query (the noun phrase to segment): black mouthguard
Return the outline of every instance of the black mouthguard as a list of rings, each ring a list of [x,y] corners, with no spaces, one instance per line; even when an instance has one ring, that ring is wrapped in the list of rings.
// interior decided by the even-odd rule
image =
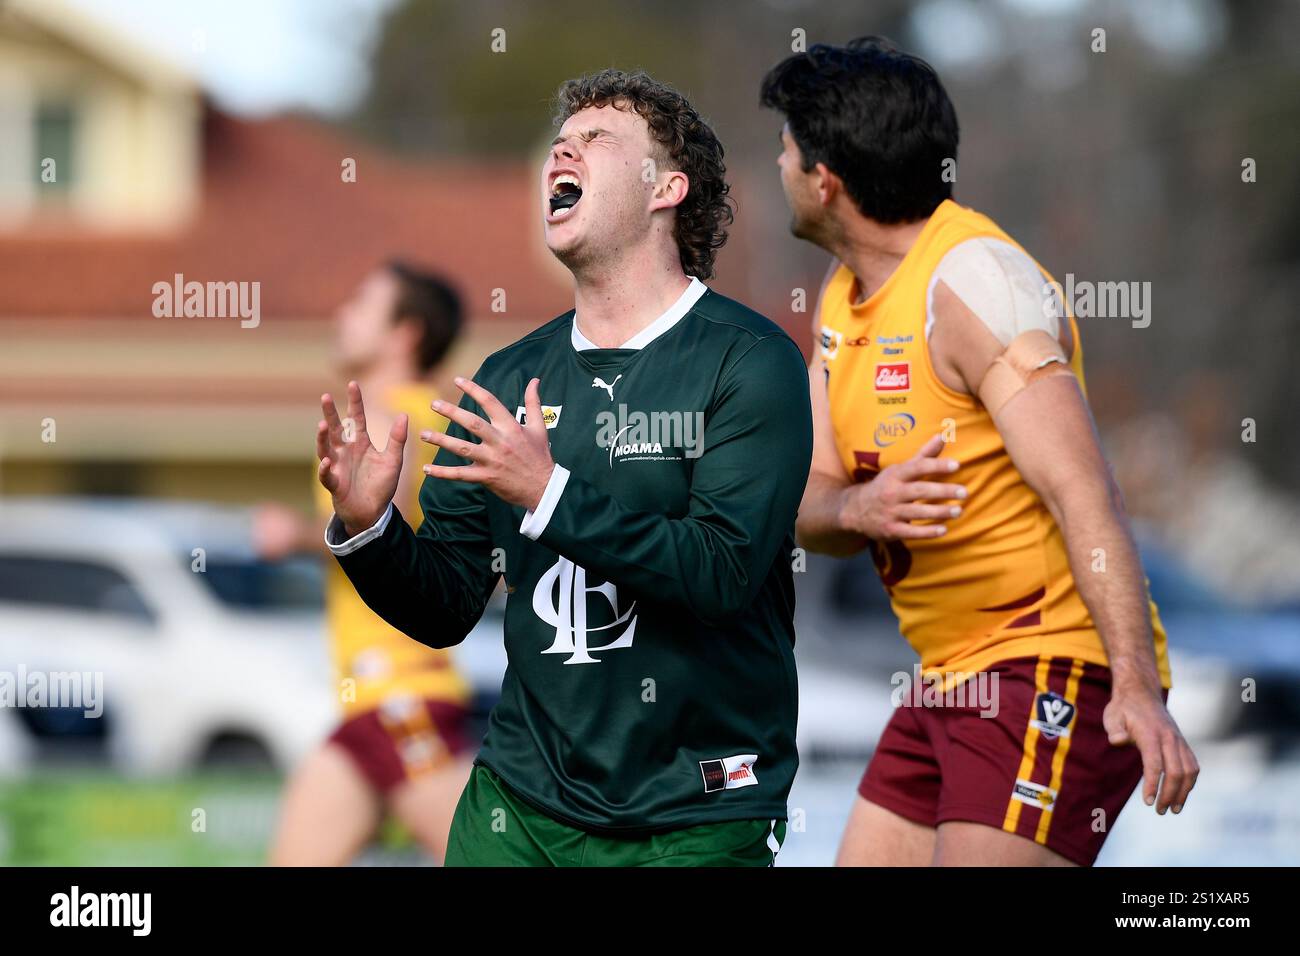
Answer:
[[[581,191],[576,189],[572,191],[566,191],[549,199],[551,212],[573,207],[578,202],[582,195]]]

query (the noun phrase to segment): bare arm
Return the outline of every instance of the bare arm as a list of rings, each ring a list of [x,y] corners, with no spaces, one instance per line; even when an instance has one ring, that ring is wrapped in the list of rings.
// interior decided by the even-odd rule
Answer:
[[[847,529],[842,521],[846,495],[853,485],[841,464],[835,447],[825,383],[824,363],[816,353],[808,370],[814,441],[811,469],[796,521],[796,534],[799,545],[812,551],[839,557],[853,556],[867,546],[866,535]]]
[[[1072,574],[1105,645],[1116,687],[1130,686],[1159,695],[1160,688],[1144,574],[1119,491],[1102,456],[1092,419],[1077,381],[1071,376],[1056,376],[1039,382],[1010,400],[994,421],[1019,472],[1044,502],[1065,538]]]
[[[1006,347],[958,297],[940,283],[934,296],[935,328],[930,345],[937,369],[948,369],[958,377],[963,388],[997,411],[992,416],[1013,462],[1028,485],[1038,494],[1063,533],[1073,578],[1099,632],[1113,675],[1112,699],[1103,717],[1112,744],[1136,743],[1143,755],[1145,799],[1162,813],[1171,806],[1179,813],[1199,773],[1196,760],[1163,704],[1153,642],[1148,596],[1139,557],[1118,489],[1105,462],[1090,411],[1076,378],[1057,362],[1048,374],[1034,375],[1011,398],[996,394],[990,371]]]
[[[955,518],[961,509],[925,502],[965,498],[966,492],[961,486],[922,479],[950,474],[958,466],[954,460],[939,458],[944,444],[936,435],[910,461],[889,467],[864,481],[854,481],[845,471],[836,446],[828,398],[826,365],[820,354],[821,293],[813,318],[814,350],[808,373],[814,442],[811,468],[796,523],[797,542],[808,550],[845,558],[861,551],[871,539],[883,540],[937,537],[947,532],[944,525],[912,525],[911,521]],[[839,265],[833,261],[821,291]]]

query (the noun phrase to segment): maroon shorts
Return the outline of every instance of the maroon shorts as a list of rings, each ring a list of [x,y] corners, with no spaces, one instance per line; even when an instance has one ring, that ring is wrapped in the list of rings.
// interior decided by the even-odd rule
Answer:
[[[348,718],[334,732],[328,740],[341,746],[353,759],[372,786],[383,794],[402,782],[441,769],[454,757],[467,749],[468,743],[464,735],[465,708],[452,703],[409,696],[397,696],[384,701],[379,707]]]
[[[996,827],[1040,843],[1078,865],[1092,866],[1110,828],[1142,777],[1141,758],[1136,746],[1111,746],[1102,724],[1102,713],[1111,696],[1111,675],[1106,667],[1069,658],[1026,657],[1000,662],[967,682],[967,701],[950,706],[917,706],[909,694],[889,722],[858,788],[862,797],[908,819],[933,828],[947,821],[970,821]],[[971,689],[981,679],[996,707],[984,707]]]

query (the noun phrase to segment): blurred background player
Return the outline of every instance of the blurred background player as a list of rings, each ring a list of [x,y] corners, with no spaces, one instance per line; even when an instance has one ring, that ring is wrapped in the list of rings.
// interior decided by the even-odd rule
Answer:
[[[343,865],[368,843],[388,812],[398,819],[430,854],[442,859],[453,809],[470,771],[462,727],[470,690],[445,651],[425,647],[394,629],[367,608],[334,560],[327,566],[327,618],[343,720],[328,740],[297,769],[287,785],[270,860],[276,865]],[[463,322],[459,296],[443,280],[396,261],[371,272],[337,312],[339,373],[360,382],[367,394],[383,397],[367,407],[370,427],[386,430],[403,413],[413,428],[441,431],[447,422],[429,408],[436,394],[428,380],[455,340]],[[281,505],[264,504],[255,517],[255,537],[260,555],[271,560],[306,551],[328,555],[322,531],[333,512],[330,494],[315,482],[316,520]],[[432,460],[433,448],[411,443],[395,500],[417,528],[422,516],[417,500],[422,466]]]
[[[864,775],[839,855],[840,864],[1092,865],[1110,827],[1140,780],[1146,803],[1179,813],[1199,773],[1196,760],[1164,704],[1170,681],[1165,634],[1148,592],[1122,500],[1102,454],[1083,387],[1082,349],[1068,305],[1053,297],[1051,277],[992,220],[951,200],[959,131],[955,111],[933,68],[878,37],[866,37],[842,47],[817,45],[778,64],[763,81],[761,101],[786,115],[779,168],[795,234],[834,256],[814,319],[817,350],[808,371],[815,432],[813,466],[797,523],[801,545],[843,557],[869,548],[904,635],[943,688],[987,688],[987,698],[898,705]]]

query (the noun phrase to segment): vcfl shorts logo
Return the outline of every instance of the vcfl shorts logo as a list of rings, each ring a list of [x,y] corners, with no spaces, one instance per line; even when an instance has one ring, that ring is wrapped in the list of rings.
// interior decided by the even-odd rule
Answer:
[[[1070,726],[1076,707],[1056,692],[1045,692],[1037,695],[1034,706],[1034,717],[1030,724],[1047,738],[1068,737],[1070,733]]]
[[[155,296],[152,309],[153,315],[159,318],[175,318],[184,317],[215,318],[240,317],[242,328],[256,328],[260,323],[260,282],[211,282],[185,281],[183,274],[175,273],[172,284],[162,281],[154,283],[151,290]]]
[[[570,654],[565,664],[600,663],[590,652],[632,647],[636,625],[635,602],[623,613],[619,614],[617,589],[613,584],[605,583],[593,588],[587,586],[585,570],[567,559],[562,558],[538,580],[533,596],[533,610],[541,620],[555,628],[555,641],[542,654]],[[599,594],[607,601],[614,616],[612,622],[589,628],[587,598],[591,594]],[[619,635],[608,643],[595,646],[589,645],[589,635],[606,631]]]

